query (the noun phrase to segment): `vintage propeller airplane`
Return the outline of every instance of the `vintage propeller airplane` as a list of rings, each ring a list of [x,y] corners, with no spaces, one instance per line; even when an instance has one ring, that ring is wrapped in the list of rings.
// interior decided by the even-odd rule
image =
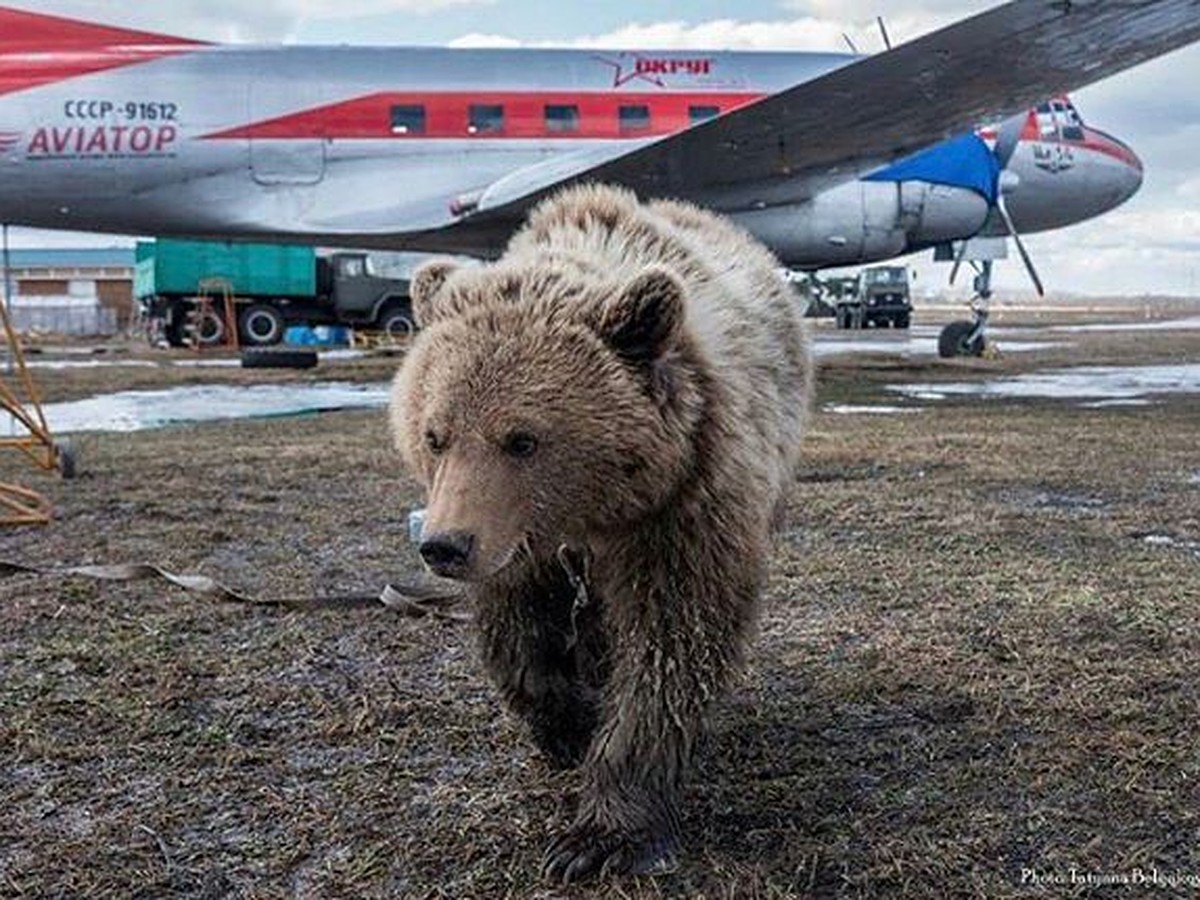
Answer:
[[[981,349],[995,239],[1012,236],[1040,288],[1018,235],[1068,225],[1101,214],[1135,194],[1142,180],[1142,164],[1125,143],[1085,124],[1064,93],[1200,38],[1200,0],[1016,0],[870,58],[845,54],[254,46],[223,46],[0,7],[0,221],[10,224],[106,232],[303,242],[312,244],[496,255],[531,204],[566,182],[593,180],[627,185],[645,196],[679,196],[728,214],[771,246],[786,266],[811,270],[874,261],[933,247],[957,261],[978,261],[976,320],[948,335],[955,350]]]

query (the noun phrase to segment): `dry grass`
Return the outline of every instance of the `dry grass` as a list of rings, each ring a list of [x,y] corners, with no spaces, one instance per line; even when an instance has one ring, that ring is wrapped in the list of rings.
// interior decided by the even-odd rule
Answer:
[[[1191,395],[1146,408],[1086,410],[1051,402],[952,403],[897,417],[818,415],[781,537],[752,668],[716,710],[687,795],[686,853],[674,873],[563,893],[536,880],[540,848],[568,812],[574,776],[549,773],[495,703],[474,662],[464,626],[370,611],[302,614],[216,603],[153,584],[111,585],[16,576],[0,583],[0,897],[547,897],[703,898],[1084,896],[1085,888],[1023,886],[1023,868],[1047,874],[1148,872],[1200,875],[1200,755],[1195,738],[1200,654],[1200,398]],[[61,511],[53,527],[0,533],[0,556],[50,565],[143,560],[215,576],[243,590],[270,596],[363,591],[414,573],[404,516],[419,497],[387,448],[381,414],[360,412],[89,437],[83,445],[85,475],[73,484],[42,481]],[[877,382],[963,376],[1035,365],[1025,356],[985,364],[832,364],[824,375],[822,400],[878,400]],[[1095,337],[1045,360],[1197,359],[1200,333],[1163,338]],[[55,396],[78,396],[89,374],[54,376]],[[388,364],[365,363],[349,377],[375,378]]]

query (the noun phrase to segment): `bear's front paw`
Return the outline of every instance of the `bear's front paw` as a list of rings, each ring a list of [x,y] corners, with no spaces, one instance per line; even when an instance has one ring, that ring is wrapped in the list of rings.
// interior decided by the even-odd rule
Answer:
[[[673,836],[646,829],[624,830],[586,820],[576,824],[553,841],[545,853],[543,864],[543,876],[556,883],[567,884],[596,876],[602,877],[631,874],[645,874],[667,870],[671,864],[677,843]]]

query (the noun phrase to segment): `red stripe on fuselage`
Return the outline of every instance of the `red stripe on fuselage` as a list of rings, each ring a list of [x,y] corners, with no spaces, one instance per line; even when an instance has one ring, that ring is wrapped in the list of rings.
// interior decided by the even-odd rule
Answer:
[[[669,134],[691,125],[691,107],[714,107],[723,113],[767,96],[759,93],[705,92],[603,92],[523,91],[519,92],[455,91],[451,92],[387,92],[291,114],[209,135],[212,139],[243,138],[266,139],[400,139],[609,138],[633,138]],[[504,107],[504,127],[498,131],[470,131],[469,108],[476,105]],[[426,123],[423,131],[399,133],[392,129],[392,108],[424,106]],[[576,106],[578,113],[578,129],[561,131],[548,129],[545,112],[547,106]],[[649,127],[630,130],[621,128],[618,109],[623,106],[645,106],[649,113]]]
[[[7,8],[0,8],[0,96],[72,78],[156,59],[193,50],[206,44],[181,38],[147,32],[112,27]]]
[[[1089,127],[1084,128],[1085,139],[1081,145],[1086,149],[1095,151],[1111,157],[1133,168],[1139,172],[1143,172],[1143,165],[1140,159],[1127,145],[1105,133]]]

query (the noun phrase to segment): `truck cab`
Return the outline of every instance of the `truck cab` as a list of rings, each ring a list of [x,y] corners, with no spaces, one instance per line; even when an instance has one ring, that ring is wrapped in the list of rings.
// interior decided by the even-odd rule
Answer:
[[[375,324],[383,330],[393,333],[411,331],[413,327],[408,280],[383,277],[375,273],[370,256],[366,253],[338,252],[318,259],[318,291],[323,296],[329,298],[341,321],[352,323]]]
[[[836,302],[836,317],[839,328],[864,328],[872,326],[880,327],[909,328],[912,308],[908,268],[899,266],[876,266],[865,268],[860,271],[852,291],[844,293]]]

